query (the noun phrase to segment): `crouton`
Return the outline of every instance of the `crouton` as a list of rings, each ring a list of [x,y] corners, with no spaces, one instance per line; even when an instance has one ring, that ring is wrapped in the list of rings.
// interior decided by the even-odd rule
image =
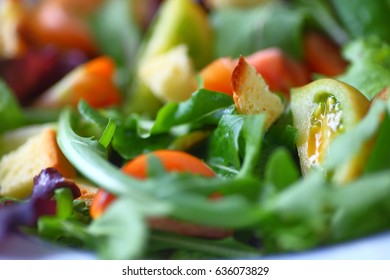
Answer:
[[[257,114],[264,113],[266,117],[265,122],[265,128],[268,129],[280,116],[284,110],[284,106],[279,96],[270,91],[265,81],[253,66],[247,63],[243,57],[240,57],[239,61],[233,72],[232,77],[233,99],[238,112],[245,114]]]
[[[139,74],[141,79],[152,91],[155,96],[162,101],[165,102],[169,101],[178,102],[188,99],[197,87],[197,83],[195,71],[191,60],[188,54],[187,47],[184,45],[180,45],[163,54],[145,61],[140,68]]]
[[[56,140],[56,131],[52,128],[47,128],[38,134],[30,138],[22,145],[15,150],[3,156],[0,161],[0,195],[19,199],[23,199],[31,195],[33,187],[33,180],[34,176],[38,175],[42,169],[52,167],[57,169],[65,178],[75,178],[76,172],[74,168],[64,156],[58,146]]]
[[[25,126],[11,130],[5,132],[0,135],[0,159],[4,155],[14,150],[15,150],[23,144],[30,138],[40,133],[44,130],[48,128],[55,128],[55,123],[48,123],[46,124],[41,124],[31,125]]]

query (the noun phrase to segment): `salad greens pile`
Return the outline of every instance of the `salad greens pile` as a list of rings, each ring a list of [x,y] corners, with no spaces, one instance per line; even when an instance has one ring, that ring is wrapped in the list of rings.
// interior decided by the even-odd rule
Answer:
[[[131,1],[107,0],[90,22],[101,52],[115,60],[117,68],[117,84],[126,97],[121,106],[95,109],[82,99],[76,108],[64,107],[38,121],[55,123],[57,127],[57,141],[61,150],[83,178],[118,197],[99,218],[92,220],[89,215],[89,205],[78,199],[72,182],[58,178],[54,171],[44,171],[35,178],[34,187],[40,193],[23,202],[0,196],[0,243],[9,231],[19,230],[62,245],[93,251],[102,259],[182,259],[249,258],[307,250],[348,241],[390,229],[390,104],[387,98],[376,98],[378,93],[390,90],[390,33],[385,19],[390,12],[390,1],[305,0],[277,1],[248,8],[209,10],[207,16],[214,33],[213,58],[246,55],[270,47],[277,47],[298,61],[304,58],[303,36],[309,30],[320,30],[342,46],[342,55],[349,62],[346,71],[334,78],[354,86],[372,102],[367,113],[357,125],[335,137],[320,168],[313,168],[308,174],[302,175],[296,144],[299,131],[294,125],[288,99],[284,100],[286,111],[268,130],[264,127],[265,114],[247,115],[238,112],[231,95],[202,88],[201,78],[197,90],[185,101],[163,103],[154,115],[129,111],[129,101],[136,78],[137,64],[154,27],[152,22],[146,33],[131,16]],[[120,169],[126,162],[140,155],[162,149],[184,150],[203,160],[218,176],[209,178],[185,173],[167,173],[158,157],[148,156],[147,180],[139,180],[124,174]],[[189,223],[232,230],[232,235],[218,240],[199,238],[150,229],[147,221],[157,217],[168,217]],[[0,79],[0,133],[4,133],[31,123],[29,108],[20,105],[9,87]],[[358,152],[365,148],[370,141],[370,152],[359,177],[342,186],[329,178]],[[45,192],[57,202],[47,211],[37,210],[36,201],[50,201]],[[9,222],[12,215],[19,214],[29,208],[34,217]],[[15,147],[1,136],[0,156],[9,152]],[[325,76],[314,73],[313,80]],[[215,193],[221,196],[217,199],[209,199]]]

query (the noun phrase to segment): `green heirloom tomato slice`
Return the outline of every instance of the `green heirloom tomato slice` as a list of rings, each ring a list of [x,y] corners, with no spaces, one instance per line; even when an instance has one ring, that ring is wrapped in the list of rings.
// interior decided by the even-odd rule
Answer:
[[[343,82],[333,79],[326,78],[317,80],[302,87],[293,89],[291,97],[291,107],[294,125],[298,131],[297,147],[302,171],[305,175],[313,166],[320,166],[325,157],[328,152],[329,146],[334,138],[354,126],[364,117],[370,106],[370,101],[359,91],[355,88]],[[356,161],[357,157],[342,169],[343,174],[337,174],[337,181],[342,182],[348,181],[358,174],[363,163]]]

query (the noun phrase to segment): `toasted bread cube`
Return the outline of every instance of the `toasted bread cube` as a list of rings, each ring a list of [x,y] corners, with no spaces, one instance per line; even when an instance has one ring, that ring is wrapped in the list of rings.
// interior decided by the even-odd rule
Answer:
[[[197,83],[195,71],[191,60],[188,53],[187,46],[183,45],[178,45],[178,46],[161,55],[154,57],[143,63],[140,69],[139,74],[141,79],[152,91],[155,96],[164,102],[170,102],[168,101],[179,102],[188,99],[197,87]]]
[[[232,77],[233,98],[238,112],[245,114],[258,114],[263,113],[266,115],[265,124],[265,128],[268,129],[280,116],[284,110],[284,106],[279,96],[270,91],[267,84],[261,75],[253,66],[246,62],[244,58],[240,57],[239,61],[233,72]]]
[[[29,139],[34,136],[40,133],[44,130],[48,128],[55,128],[55,123],[48,123],[46,124],[36,124],[22,127],[11,130],[5,132],[0,135],[0,159],[4,155],[16,149],[22,145]]]
[[[25,143],[15,150],[3,156],[0,161],[0,195],[19,199],[23,199],[31,195],[33,187],[33,178],[40,173],[40,170],[51,167],[56,168],[65,178],[75,178],[76,172],[74,168],[64,156],[58,146],[56,140],[56,131],[52,128],[47,128],[38,134],[28,139]]]

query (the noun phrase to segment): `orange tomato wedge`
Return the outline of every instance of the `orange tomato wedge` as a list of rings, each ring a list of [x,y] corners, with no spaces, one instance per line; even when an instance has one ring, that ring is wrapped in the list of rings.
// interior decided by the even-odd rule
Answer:
[[[232,230],[193,224],[187,222],[175,220],[168,217],[154,217],[148,219],[149,226],[154,229],[185,235],[213,239],[220,239],[232,235]],[[188,172],[208,177],[212,177],[216,175],[203,161],[187,153],[181,151],[167,150],[161,150],[150,153],[160,159],[163,166],[169,172]],[[90,214],[93,219],[97,219],[103,214],[105,209],[117,198],[103,189],[100,189],[96,194],[92,202],[90,209]],[[127,163],[122,167],[122,171],[130,176],[140,179],[145,179],[147,176],[147,155],[141,155]],[[220,194],[216,193],[209,198],[215,200],[221,198]]]
[[[305,35],[304,40],[304,52],[305,60],[309,68],[312,72],[322,74],[328,76],[336,76],[344,72],[347,66],[347,62],[342,58],[341,53],[339,46],[332,41],[328,38],[320,33],[310,32]]]
[[[92,107],[97,108],[113,106],[119,104],[121,100],[121,94],[117,88],[113,80],[115,71],[115,66],[113,60],[105,55],[92,60],[85,64],[78,67],[69,73],[55,85],[38,98],[34,103],[34,106],[48,108],[59,108],[68,105],[76,106],[82,98],[84,100]]]
[[[279,48],[269,48],[268,49],[264,49],[245,57],[245,59],[249,64],[253,65],[262,76],[269,86],[271,91],[283,93],[287,97],[289,97],[289,91],[291,87],[301,86],[309,82],[309,74],[305,66],[284,54]],[[203,83],[205,89],[221,92],[232,95],[231,77],[234,69],[239,60],[223,57],[214,61],[205,67],[200,73]]]

